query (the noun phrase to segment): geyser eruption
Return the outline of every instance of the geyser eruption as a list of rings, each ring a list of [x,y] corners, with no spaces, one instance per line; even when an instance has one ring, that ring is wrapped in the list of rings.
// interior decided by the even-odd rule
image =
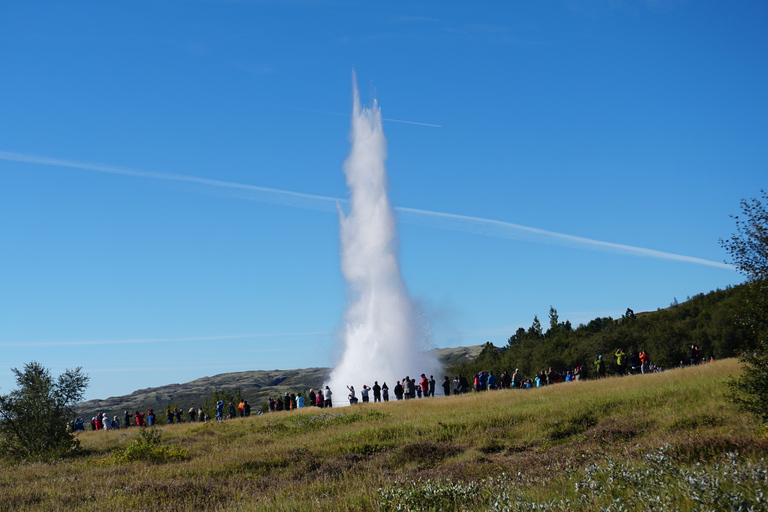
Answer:
[[[331,374],[329,385],[334,394],[334,404],[345,405],[348,385],[353,386],[358,393],[362,386],[387,383],[393,400],[396,381],[408,376],[417,380],[422,373],[435,375],[438,390],[442,381],[441,366],[435,357],[427,351],[428,339],[420,326],[416,308],[408,293],[400,271],[397,255],[398,243],[394,211],[387,194],[388,182],[384,163],[387,155],[386,140],[383,133],[381,112],[375,100],[371,109],[361,107],[356,81],[353,79],[354,99],[351,132],[351,152],[343,167],[351,195],[349,216],[340,211],[341,267],[348,284],[349,304],[344,317],[343,337],[344,349],[342,359]]]

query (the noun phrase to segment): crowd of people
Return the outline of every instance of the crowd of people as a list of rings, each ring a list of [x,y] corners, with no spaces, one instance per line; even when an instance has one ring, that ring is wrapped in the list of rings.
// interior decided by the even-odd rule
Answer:
[[[286,392],[284,397],[269,397],[267,403],[267,408],[268,412],[287,410],[293,410],[301,408],[313,406],[321,408],[333,408],[332,392],[328,385],[323,388],[316,390],[310,389],[306,398],[300,393],[297,394]]]
[[[157,419],[153,409],[149,408],[145,414],[137,410],[133,413],[127,410],[124,411],[122,421],[117,415],[110,419],[108,415],[100,412],[90,420],[90,427],[91,431],[120,429],[135,426],[140,427],[157,425]],[[224,415],[224,402],[219,400],[216,405],[216,419],[220,421],[227,419],[233,419],[237,417],[248,417],[251,413],[251,407],[247,400],[243,400],[236,406],[230,401],[227,416]],[[166,424],[182,423],[186,422],[182,408],[172,408],[168,406],[165,411]],[[211,420],[210,416],[206,413],[202,407],[197,408],[191,407],[187,413],[188,422],[206,422]],[[75,432],[85,431],[85,420],[79,417],[70,423],[70,429]]]
[[[572,370],[557,371],[550,367],[529,378],[524,378],[518,368],[511,374],[505,370],[497,377],[491,372],[484,371],[473,375],[471,386],[464,376],[456,375],[452,380],[446,375],[441,385],[444,396],[465,394],[471,391],[477,392],[508,389],[530,389],[565,382],[573,382],[587,379],[584,366],[578,366]],[[316,390],[311,388],[306,397],[299,393],[287,393],[282,397],[269,397],[265,409],[269,412],[300,409],[306,407],[333,408],[333,394],[329,386]],[[125,410],[122,423],[117,415],[110,419],[105,413],[98,413],[90,422],[91,430],[108,430],[131,426],[152,426],[156,424],[155,414],[151,408],[144,414],[137,410],[133,414]],[[409,376],[397,381],[391,391],[397,401],[435,396],[436,382],[433,375],[421,374],[419,382]],[[663,371],[662,367],[652,364],[649,353],[644,350],[631,352],[628,357],[622,349],[617,349],[614,354],[616,361],[617,375],[657,373]],[[238,417],[247,417],[251,415],[251,405],[244,399],[236,406],[230,401],[225,415],[225,403],[220,399],[216,404],[216,420],[221,421]],[[390,390],[386,382],[374,381],[373,386],[363,385],[359,392],[362,403],[368,403],[373,397],[373,402],[389,402]],[[185,421],[183,411],[178,407],[173,409],[169,406],[165,410],[166,424],[181,423]],[[211,419],[203,409],[191,407],[187,412],[189,422],[205,422]],[[606,378],[606,364],[602,354],[596,357],[594,364],[597,378]],[[702,363],[702,353],[696,345],[690,345],[690,365]],[[358,404],[358,392],[353,385],[347,385],[349,405]],[[70,424],[73,431],[85,431],[84,418],[78,418]],[[680,366],[686,366],[682,360]]]

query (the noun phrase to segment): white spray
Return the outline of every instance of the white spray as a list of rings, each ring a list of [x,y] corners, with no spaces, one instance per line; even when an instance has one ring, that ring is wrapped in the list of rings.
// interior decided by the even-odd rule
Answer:
[[[427,350],[429,341],[419,323],[419,319],[402,277],[397,256],[398,244],[394,211],[387,194],[388,182],[384,163],[387,153],[380,109],[375,101],[370,109],[361,107],[356,81],[354,81],[354,100],[351,131],[351,152],[343,167],[351,194],[350,213],[346,218],[340,209],[341,267],[348,284],[350,303],[345,313],[343,332],[344,353],[341,361],[332,372],[329,385],[334,394],[334,405],[346,403],[347,386],[353,386],[358,394],[363,385],[372,386],[376,380],[381,386],[385,381],[393,400],[395,383],[407,376],[420,382],[420,374],[435,375],[439,389],[441,364]]]

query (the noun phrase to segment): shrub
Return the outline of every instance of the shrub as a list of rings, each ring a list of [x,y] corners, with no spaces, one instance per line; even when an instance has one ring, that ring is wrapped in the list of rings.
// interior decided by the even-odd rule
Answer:
[[[115,453],[109,457],[98,462],[97,465],[108,464],[117,464],[141,461],[157,464],[175,461],[181,461],[191,459],[187,449],[182,447],[170,447],[159,444],[162,436],[161,430],[155,427],[148,427],[140,430],[137,439],[132,440],[127,446],[124,451]]]

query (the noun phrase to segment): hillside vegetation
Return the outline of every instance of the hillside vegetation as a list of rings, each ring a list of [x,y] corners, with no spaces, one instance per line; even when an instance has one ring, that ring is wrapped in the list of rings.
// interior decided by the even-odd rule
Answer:
[[[690,361],[689,349],[692,344],[698,346],[705,360],[738,356],[742,351],[756,344],[755,330],[739,318],[748,290],[745,284],[694,296],[684,302],[653,312],[635,313],[630,310],[621,318],[601,317],[574,328],[569,321],[561,321],[555,308],[550,308],[548,323],[543,327],[537,316],[529,329],[519,328],[509,339],[504,347],[487,347],[474,362],[466,362],[453,366],[452,372],[469,376],[480,371],[492,371],[496,376],[505,370],[510,373],[518,368],[526,379],[550,367],[558,371],[572,370],[578,366],[584,367],[589,378],[595,377],[594,359],[601,353],[608,364],[608,374],[616,372],[616,359],[613,355],[619,347],[628,354],[645,350],[650,354],[651,362],[664,368],[675,368],[682,362],[687,365]]]
[[[739,372],[739,363],[731,359],[662,373],[561,384],[530,390],[509,390],[330,409],[307,408],[226,421],[81,433],[79,437],[86,454],[74,460],[0,467],[0,509],[5,510],[457,510],[649,510],[728,510],[767,509],[763,496],[768,490],[768,464],[764,461],[768,440],[756,421],[735,409],[724,397],[727,379]]]

